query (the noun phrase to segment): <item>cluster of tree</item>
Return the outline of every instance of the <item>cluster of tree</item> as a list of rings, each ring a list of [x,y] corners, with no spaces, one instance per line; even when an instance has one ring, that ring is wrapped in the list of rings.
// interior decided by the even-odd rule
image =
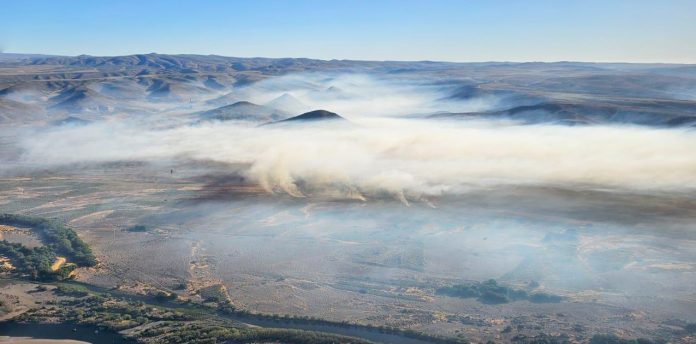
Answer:
[[[0,314],[3,313],[8,313],[13,310],[12,309],[11,305],[6,302],[7,301],[1,300],[0,301]]]
[[[49,320],[82,325],[94,325],[115,332],[156,321],[189,321],[194,319],[182,313],[150,306],[140,302],[128,301],[107,296],[90,293],[80,286],[71,285],[60,285],[54,292],[64,296],[71,296],[80,298],[46,302],[49,306],[31,310],[22,314],[15,318],[16,321],[25,322],[45,322]]]
[[[486,281],[478,283],[457,284],[436,289],[436,293],[438,294],[462,298],[475,298],[483,303],[490,304],[498,304],[507,303],[512,301],[525,300],[532,302],[539,303],[559,302],[563,299],[561,296],[540,292],[536,292],[530,293],[521,289],[516,289],[506,286],[498,284],[493,278]]]
[[[350,343],[361,344],[370,342],[362,339],[326,333],[288,329],[251,328],[235,326],[236,322],[230,322],[222,318],[207,315],[198,311],[180,311],[161,305],[153,306],[142,302],[113,297],[106,294],[94,294],[78,284],[70,283],[60,283],[55,292],[61,295],[75,296],[80,298],[48,302],[51,306],[31,310],[19,316],[16,320],[27,322],[41,322],[47,319],[56,319],[62,322],[98,326],[113,331],[118,331],[156,322],[143,331],[134,333],[130,339],[145,343],[257,343],[261,342],[278,343]],[[281,322],[326,324],[359,328],[421,339],[427,342],[443,344],[462,344],[468,342],[463,339],[432,336],[412,330],[403,330],[395,328],[332,322],[316,318],[250,314],[239,311],[238,315],[245,314],[249,316],[270,319],[276,319]]]
[[[345,321],[338,322],[310,316],[300,316],[284,314],[262,314],[254,313],[244,310],[237,310],[231,303],[223,303],[218,308],[221,313],[240,316],[251,317],[283,323],[321,325],[345,328],[358,328],[370,331],[401,336],[425,341],[436,344],[466,344],[470,342],[463,338],[456,338],[432,335],[410,329],[405,329],[394,327],[369,324],[358,324]]]
[[[141,333],[139,339],[146,342],[153,338],[155,342],[178,343],[264,343],[268,342],[275,343],[320,344],[332,344],[336,343],[355,344],[367,344],[371,342],[360,339],[317,332],[286,329],[271,329],[230,327],[202,322],[195,322],[173,327],[170,323],[151,327]]]
[[[96,258],[88,245],[78,237],[76,233],[71,229],[57,222],[48,219],[35,217],[11,214],[0,214],[0,224],[22,227],[28,227],[38,234],[45,246],[57,254],[68,257],[70,261],[74,262],[79,266],[93,266],[97,263]]]
[[[433,335],[410,329],[405,329],[394,327],[369,324],[358,324],[347,321],[338,322],[310,316],[301,316],[285,314],[260,314],[238,309],[228,300],[219,301],[215,309],[222,315],[230,315],[236,318],[240,316],[245,317],[274,321],[280,324],[315,325],[321,325],[333,327],[358,329],[422,340],[430,343],[439,344],[466,344],[470,342],[462,337],[455,338],[451,337]],[[161,292],[154,294],[154,300],[161,303],[176,301],[177,293]],[[190,300],[186,300],[179,303],[194,305]]]
[[[159,291],[154,294],[154,299],[158,302],[164,302],[177,300],[178,296],[176,293],[172,293],[164,291]]]
[[[85,298],[57,301],[58,307],[49,307],[27,312],[18,317],[17,321],[34,322],[55,319],[65,322],[86,325],[94,325],[116,331],[156,322],[145,330],[134,334],[136,341],[147,343],[252,343],[266,342],[277,343],[320,344],[338,343],[355,344],[370,343],[360,339],[316,332],[285,329],[267,329],[251,327],[235,327],[232,323],[152,306],[141,302],[121,300],[115,298],[96,295],[91,295]]]
[[[566,334],[552,335],[544,333],[540,333],[532,336],[522,335],[518,335],[510,339],[513,344],[570,344],[571,342]],[[658,341],[655,341],[643,338],[635,339],[624,339],[614,335],[597,334],[592,337],[591,338],[588,343],[591,344],[664,344],[667,342],[662,340]]]
[[[614,335],[603,335],[599,334],[592,337],[589,342],[591,344],[660,344],[665,342],[663,341],[655,341],[648,339],[643,338],[633,339],[624,339]]]
[[[62,280],[70,277],[70,273],[77,267],[73,264],[67,264],[54,271],[51,268],[52,262],[56,260],[56,253],[47,246],[42,246],[33,248],[29,248],[17,243],[10,243],[4,240],[0,242],[0,254],[7,256],[14,264],[18,272],[26,275],[35,280],[49,281],[54,280]]]
[[[4,240],[0,242],[0,254],[7,256],[13,263],[18,272],[27,275],[32,279],[45,281],[66,279],[70,277],[72,271],[79,266],[96,266],[96,259],[88,245],[80,239],[73,230],[55,222],[46,219],[10,214],[0,214],[0,224],[22,227],[30,227],[41,239],[43,246],[30,248],[17,243],[11,243]],[[60,254],[67,257],[71,264],[65,264],[54,270],[50,267]]]
[[[570,342],[567,335],[563,334],[557,335],[552,335],[541,332],[535,335],[526,335],[520,334],[515,336],[511,338],[510,342],[514,344],[570,344]],[[488,343],[493,343],[489,341]]]
[[[67,310],[76,308],[80,309],[77,313],[69,312],[70,321],[76,321],[81,324],[97,325],[119,330],[144,324],[151,321],[170,320],[196,320],[187,313],[182,313],[175,311],[167,313],[165,316],[151,312],[148,306],[139,301],[135,302],[122,300],[118,302],[104,302],[104,300],[115,300],[90,293],[90,297],[69,301],[62,301],[60,309]],[[274,314],[263,314],[253,313],[243,310],[237,310],[228,299],[219,303],[216,308],[220,314],[248,317],[274,321],[287,324],[301,324],[322,325],[345,328],[359,328],[365,330],[417,339],[437,344],[463,344],[470,343],[465,339],[431,335],[414,330],[385,326],[356,324],[347,321],[337,322],[314,317]],[[176,293],[160,292],[152,295],[154,300],[160,303],[157,308],[161,311],[168,309],[166,303],[176,301]],[[56,292],[65,295],[80,297],[84,296],[84,292],[76,293],[72,292],[73,283],[60,285]],[[178,304],[193,304],[190,300]],[[201,344],[207,341],[194,341]],[[297,341],[297,343],[305,343],[305,341]],[[206,320],[206,326],[211,326]],[[99,323],[100,319],[106,321]],[[80,288],[80,291],[88,289]],[[342,340],[335,343],[343,343]]]

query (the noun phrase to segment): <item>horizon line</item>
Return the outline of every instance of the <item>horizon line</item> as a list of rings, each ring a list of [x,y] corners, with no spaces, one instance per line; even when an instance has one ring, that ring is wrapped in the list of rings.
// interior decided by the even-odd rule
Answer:
[[[32,55],[50,57],[78,57],[82,56],[99,57],[118,57],[144,55],[197,56],[214,56],[230,58],[257,59],[304,59],[331,62],[330,61],[370,62],[400,62],[409,63],[416,62],[464,64],[485,63],[517,64],[534,63],[546,63],[550,64],[559,63],[575,63],[598,64],[622,64],[645,65],[673,65],[696,66],[696,62],[687,63],[683,62],[637,62],[615,61],[565,60],[473,60],[468,61],[440,60],[400,60],[384,59],[386,60],[354,59],[346,58],[340,59],[334,58],[330,59],[307,57],[291,57],[287,56],[283,57],[253,56],[236,56],[216,54],[184,53],[160,53],[156,52],[142,53],[133,53],[121,55],[93,55],[89,54],[69,55],[59,54],[0,51],[0,54],[19,55]]]

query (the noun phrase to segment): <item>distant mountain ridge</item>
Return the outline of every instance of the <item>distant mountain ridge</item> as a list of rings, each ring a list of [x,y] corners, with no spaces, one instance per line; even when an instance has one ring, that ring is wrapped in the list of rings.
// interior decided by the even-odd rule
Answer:
[[[551,123],[570,124],[621,123],[669,126],[693,126],[696,115],[696,65],[597,63],[562,62],[550,63],[522,63],[500,62],[466,63],[419,61],[374,61],[322,60],[302,58],[245,58],[210,55],[172,55],[151,53],[122,56],[56,56],[29,54],[0,54],[0,122],[27,122],[53,120],[75,115],[94,120],[107,115],[170,113],[192,115],[210,107],[223,107],[248,98],[242,89],[263,80],[292,73],[325,73],[329,74],[360,73],[388,80],[411,82],[438,90],[442,97],[435,101],[491,104],[485,112],[469,112],[450,110],[451,114],[437,114],[432,117],[471,118],[508,118],[529,123]],[[275,121],[312,109],[291,95],[292,89],[273,90],[275,98],[261,105],[281,111],[274,113],[233,113],[232,108],[218,111],[219,118],[243,118],[256,121]],[[352,90],[331,86],[322,91],[310,90],[310,98],[327,96],[333,100],[350,100]]]

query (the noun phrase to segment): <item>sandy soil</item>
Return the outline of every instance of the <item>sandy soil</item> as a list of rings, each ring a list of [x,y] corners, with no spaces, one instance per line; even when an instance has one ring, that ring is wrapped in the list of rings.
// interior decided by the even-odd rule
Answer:
[[[16,282],[9,280],[0,279],[0,299],[9,307],[9,312],[4,313],[0,312],[0,321],[8,320],[33,308],[39,307],[45,302],[55,299],[50,290],[42,291],[36,291],[37,284],[22,282]]]
[[[56,261],[50,267],[52,271],[56,271],[61,268],[62,265],[65,264],[66,260],[66,258],[62,257],[56,257]]]

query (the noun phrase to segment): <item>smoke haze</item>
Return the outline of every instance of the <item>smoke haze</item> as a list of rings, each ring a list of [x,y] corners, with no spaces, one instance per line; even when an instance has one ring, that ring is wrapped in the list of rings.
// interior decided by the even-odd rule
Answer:
[[[427,197],[462,194],[471,190],[491,187],[532,185],[582,189],[645,190],[671,192],[693,190],[696,186],[695,134],[687,128],[664,128],[624,125],[567,126],[547,124],[526,125],[505,120],[467,120],[415,119],[413,115],[445,111],[465,112],[489,110],[512,100],[499,96],[485,95],[460,99],[451,98],[451,86],[428,79],[378,77],[356,74],[300,73],[271,78],[236,88],[227,96],[262,104],[269,103],[334,111],[348,119],[342,123],[306,123],[290,126],[261,126],[243,121],[188,121],[179,114],[169,112],[140,118],[133,113],[124,113],[84,125],[52,125],[13,131],[20,152],[19,166],[46,166],[115,161],[212,161],[229,165],[230,173],[240,174],[272,193],[286,193],[296,197],[319,196],[359,199],[386,196],[406,202]],[[145,102],[140,107],[150,106]]]
[[[575,127],[544,125],[519,125],[503,122],[444,122],[380,118],[360,121],[356,126],[341,127],[317,125],[286,128],[252,127],[231,123],[211,123],[157,130],[149,129],[130,122],[100,123],[86,126],[43,129],[26,136],[20,143],[24,153],[21,158],[24,163],[47,165],[128,160],[151,161],[185,159],[208,160],[246,167],[238,171],[270,192],[284,192],[296,196],[327,193],[360,198],[388,193],[401,199],[463,193],[470,189],[506,185],[532,185],[665,191],[692,190],[696,185],[696,158],[693,154],[696,138],[692,131],[633,127]]]
[[[449,96],[446,87],[434,85],[430,79],[376,77],[364,74],[347,74],[301,73],[267,79],[235,91],[238,97],[259,104],[264,104],[282,95],[289,95],[306,105],[305,111],[321,108],[338,113],[349,118],[393,116],[448,111],[469,112],[489,110],[502,100],[495,97],[478,97],[473,99],[456,101],[444,99]]]

